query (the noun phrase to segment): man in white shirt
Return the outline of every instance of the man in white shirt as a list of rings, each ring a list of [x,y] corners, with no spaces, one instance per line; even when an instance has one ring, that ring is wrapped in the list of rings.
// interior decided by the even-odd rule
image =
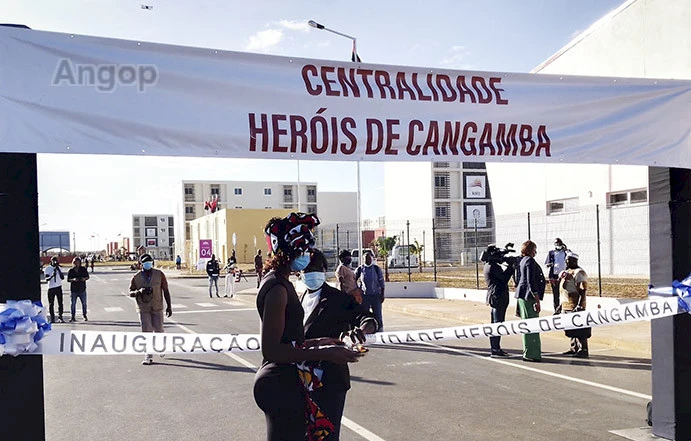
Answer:
[[[545,261],[546,268],[549,268],[549,273],[548,277],[553,293],[553,304],[555,312],[557,311],[560,303],[559,280],[559,276],[561,272],[567,269],[566,262],[567,247],[560,238],[556,238],[554,244],[554,249],[549,251],[548,255]]]
[[[51,319],[51,323],[55,323],[54,303],[56,298],[58,302],[58,323],[64,323],[63,316],[63,302],[62,281],[65,277],[59,264],[57,256],[53,256],[49,266],[45,268],[44,273],[45,278],[48,283],[48,289],[49,311]]]

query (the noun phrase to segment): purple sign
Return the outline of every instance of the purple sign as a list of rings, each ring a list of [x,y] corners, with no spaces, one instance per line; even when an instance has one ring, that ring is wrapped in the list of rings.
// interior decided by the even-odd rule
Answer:
[[[203,259],[207,259],[211,258],[212,254],[212,240],[210,239],[206,239],[204,240],[200,240],[199,247],[200,251],[199,252],[200,256],[199,257]]]

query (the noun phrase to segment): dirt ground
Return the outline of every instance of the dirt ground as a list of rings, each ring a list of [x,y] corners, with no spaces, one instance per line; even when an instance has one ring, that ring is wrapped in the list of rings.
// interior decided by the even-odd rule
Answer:
[[[647,298],[647,292],[649,283],[649,279],[633,278],[602,277],[601,283],[602,297],[627,298],[642,299]],[[437,282],[440,287],[457,288],[468,288],[475,289],[477,285],[475,267],[470,268],[445,269],[438,271],[437,276]],[[434,281],[434,272],[426,272],[420,273],[418,269],[411,269],[411,281]],[[599,282],[597,277],[589,277],[587,295],[594,296],[599,295]],[[400,273],[389,273],[389,280],[393,282],[408,282],[408,272]],[[480,266],[479,283],[480,290],[486,288],[481,268]],[[513,288],[511,282],[509,287]]]

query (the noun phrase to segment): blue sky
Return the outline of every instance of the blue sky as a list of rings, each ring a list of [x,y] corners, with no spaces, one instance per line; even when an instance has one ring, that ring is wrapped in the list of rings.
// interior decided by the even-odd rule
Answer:
[[[0,22],[26,24],[34,29],[240,51],[323,59],[349,60],[351,43],[348,39],[308,27],[307,21],[312,19],[330,28],[357,37],[358,51],[363,62],[470,70],[528,72],[605,14],[618,6],[624,0],[545,0],[347,1],[294,1],[256,0],[251,2],[211,0],[3,0]],[[99,247],[118,234],[131,235],[131,213],[174,213],[176,205],[176,183],[183,179],[236,180],[297,180],[296,162],[224,159],[128,157],[61,155],[39,155],[39,212],[41,229],[66,229],[75,233],[79,250],[96,244],[98,234]],[[321,191],[356,191],[355,164],[301,161],[300,176],[303,181],[317,181]],[[383,165],[362,163],[362,218],[383,215]],[[141,4],[152,6],[151,10],[142,9]]]

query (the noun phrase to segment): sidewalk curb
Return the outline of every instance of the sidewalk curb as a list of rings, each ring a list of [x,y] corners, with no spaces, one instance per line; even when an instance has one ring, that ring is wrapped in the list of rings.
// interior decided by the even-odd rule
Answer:
[[[475,319],[465,316],[462,314],[446,313],[402,306],[388,305],[385,301],[384,306],[385,310],[429,318],[440,319],[452,322],[457,325],[463,326],[480,324]],[[595,329],[592,336],[589,340],[592,343],[606,346],[615,349],[631,352],[650,357],[651,351],[651,346],[649,342],[637,342],[598,336]],[[541,338],[546,338],[563,341],[566,337],[562,333],[552,332],[541,334]],[[626,324],[616,326],[627,326]]]

